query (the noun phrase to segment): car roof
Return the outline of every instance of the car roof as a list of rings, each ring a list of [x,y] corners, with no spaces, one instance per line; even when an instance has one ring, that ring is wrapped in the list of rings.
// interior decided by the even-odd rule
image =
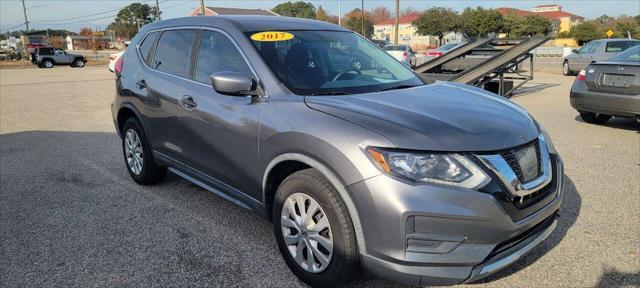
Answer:
[[[274,30],[319,30],[342,31],[349,31],[342,27],[334,24],[322,21],[289,17],[273,16],[241,15],[218,15],[216,16],[195,16],[175,18],[152,23],[145,26],[145,30],[149,30],[166,28],[184,26],[206,26],[222,28],[232,26],[238,29],[242,32],[263,31]]]
[[[602,39],[592,40],[595,42],[616,42],[625,41],[640,42],[640,40],[636,39],[618,38],[613,38],[609,39]]]

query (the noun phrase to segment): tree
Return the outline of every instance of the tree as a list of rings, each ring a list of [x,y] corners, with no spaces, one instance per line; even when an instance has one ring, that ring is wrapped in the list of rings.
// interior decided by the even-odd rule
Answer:
[[[417,19],[412,23],[416,28],[418,33],[424,35],[433,35],[439,38],[441,44],[444,36],[451,31],[458,31],[460,27],[459,14],[450,8],[440,7],[434,7],[427,10]]]
[[[521,23],[522,27],[519,32],[519,36],[540,36],[549,34],[552,30],[552,24],[550,20],[540,15],[532,14],[528,14],[530,15],[526,15]]]
[[[362,24],[363,22],[361,17],[351,17],[345,22],[345,26],[349,29],[357,33],[362,34]],[[372,22],[368,19],[364,19],[364,37],[369,38],[372,36],[373,32],[373,26]]]
[[[149,5],[138,3],[133,3],[121,9],[116,16],[115,21],[107,26],[106,30],[113,30],[116,34],[131,38],[136,34],[141,26],[152,22],[151,14],[150,13],[151,9]]]
[[[466,8],[461,16],[461,30],[466,36],[475,38],[486,37],[490,33],[497,33],[503,30],[504,21],[502,15],[498,12],[492,9],[485,9],[481,7],[474,8]]]
[[[583,22],[571,28],[571,35],[578,40],[580,44],[586,42],[597,39],[601,38],[605,35],[596,24],[591,22]]]
[[[420,12],[414,8],[410,7],[408,7],[406,8],[400,12],[400,16],[403,17],[407,16],[420,15]]]
[[[636,22],[633,17],[619,17],[615,22],[614,31],[616,36],[614,37],[625,38],[630,34],[632,38],[636,38],[640,37],[640,24]]]
[[[507,37],[512,37],[512,36],[516,37],[520,35],[521,33],[522,22],[524,21],[523,17],[518,15],[513,12],[508,12],[507,14],[503,15],[503,26],[501,32],[506,34]]]
[[[294,17],[312,19],[316,19],[316,13],[315,8],[313,4],[309,2],[298,1],[294,3],[290,2],[283,3],[279,4],[270,10],[282,16]]]
[[[91,28],[87,27],[84,27],[80,29],[79,34],[80,35],[85,36],[89,36],[93,35],[93,32]]]
[[[318,20],[323,21],[327,21],[329,18],[329,16],[326,10],[323,9],[321,5],[316,9],[315,14],[316,14],[315,19]]]
[[[391,13],[389,9],[384,6],[378,6],[374,8],[368,13],[368,19],[370,19],[372,23],[378,23],[390,20],[391,18]]]

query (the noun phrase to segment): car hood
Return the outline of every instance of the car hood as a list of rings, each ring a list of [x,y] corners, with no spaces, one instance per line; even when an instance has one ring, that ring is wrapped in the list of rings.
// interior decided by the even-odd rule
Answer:
[[[474,87],[446,82],[437,82],[433,84],[413,88],[344,96],[308,96],[304,99],[310,108],[341,118],[372,130],[387,137],[400,148],[409,149],[458,152],[467,151],[492,151],[506,149],[526,143],[536,138],[539,133],[537,125],[524,109],[510,101]]]

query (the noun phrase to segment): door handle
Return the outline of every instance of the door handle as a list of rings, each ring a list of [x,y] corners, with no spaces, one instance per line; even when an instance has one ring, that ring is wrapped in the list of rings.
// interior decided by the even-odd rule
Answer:
[[[180,97],[180,106],[187,110],[192,111],[197,107],[197,104],[192,96],[184,95]]]
[[[147,88],[147,84],[145,80],[143,79],[138,81],[137,80],[136,84],[139,89],[143,89]]]

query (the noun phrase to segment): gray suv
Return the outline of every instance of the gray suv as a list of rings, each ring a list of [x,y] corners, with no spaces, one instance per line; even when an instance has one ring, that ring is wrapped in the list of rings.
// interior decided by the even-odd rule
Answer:
[[[56,48],[37,48],[34,54],[33,62],[41,68],[52,68],[56,65],[69,65],[72,67],[84,67],[86,63],[86,59],[82,55],[76,54],[70,54],[62,49]]]
[[[443,82],[427,82],[370,41],[339,26],[323,22],[284,17],[236,16],[177,18],[144,26],[115,66],[117,95],[112,106],[113,118],[122,143],[125,166],[135,182],[144,185],[159,183],[168,170],[242,207],[258,212],[272,221],[276,242],[285,261],[296,276],[312,286],[329,287],[344,284],[357,277],[361,268],[381,278],[407,284],[449,285],[478,280],[509,266],[549,236],[555,227],[562,198],[563,165],[545,130],[521,107],[496,95],[467,85]]]

